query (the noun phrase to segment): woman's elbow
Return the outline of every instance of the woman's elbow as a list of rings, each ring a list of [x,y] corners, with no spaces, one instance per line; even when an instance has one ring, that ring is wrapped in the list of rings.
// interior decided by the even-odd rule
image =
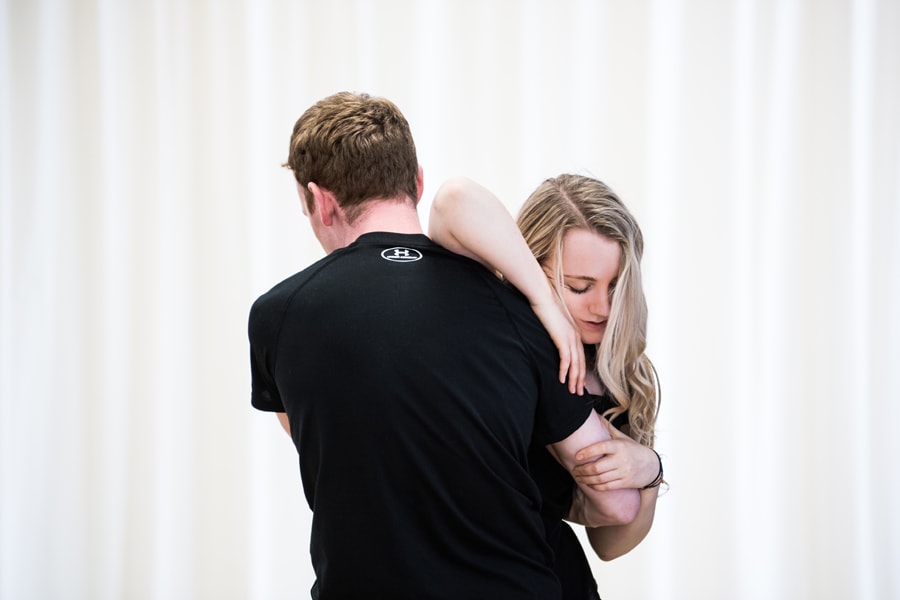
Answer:
[[[615,504],[612,517],[616,521],[613,525],[628,525],[636,518],[640,509],[641,503],[640,495],[638,491],[633,489],[620,490],[618,500]]]
[[[446,213],[452,211],[473,192],[472,190],[473,182],[465,177],[457,176],[445,180],[439,187],[432,201],[432,213]]]
[[[628,525],[636,518],[640,508],[640,496],[637,494],[628,494],[627,498],[625,498],[617,505],[613,515],[614,525]]]

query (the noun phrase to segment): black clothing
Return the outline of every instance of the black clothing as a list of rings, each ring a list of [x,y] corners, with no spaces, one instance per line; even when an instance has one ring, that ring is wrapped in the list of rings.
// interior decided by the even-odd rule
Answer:
[[[562,520],[569,512],[573,494],[573,481],[570,474],[547,451],[544,446],[535,443],[529,450],[529,458],[532,475],[541,491],[543,501],[541,513],[544,521],[548,541],[554,553],[554,570],[561,584],[564,600],[599,600],[597,584],[580,541],[568,523]],[[597,412],[601,414],[615,405],[611,397],[585,394]],[[627,412],[616,417],[613,424],[620,425],[627,422]]]
[[[553,599],[560,595],[540,513],[541,495],[527,468],[530,443],[540,446],[566,438],[586,420],[592,407],[581,397],[571,395],[557,379],[558,357],[555,347],[526,300],[477,263],[442,249],[423,235],[369,233],[274,287],[255,302],[250,315],[252,405],[261,410],[286,411],[299,457],[304,493],[313,513],[311,551],[319,598],[518,598]]]

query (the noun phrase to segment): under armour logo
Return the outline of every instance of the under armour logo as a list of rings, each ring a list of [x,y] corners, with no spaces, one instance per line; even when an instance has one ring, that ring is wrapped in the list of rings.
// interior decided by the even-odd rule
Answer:
[[[420,260],[422,258],[422,254],[417,250],[409,248],[399,247],[394,247],[382,251],[381,256],[388,261],[397,262],[412,262]]]

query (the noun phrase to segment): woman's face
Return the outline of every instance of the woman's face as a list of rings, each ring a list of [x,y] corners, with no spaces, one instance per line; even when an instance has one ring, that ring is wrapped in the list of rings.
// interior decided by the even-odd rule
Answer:
[[[583,342],[587,344],[598,344],[602,340],[609,315],[612,297],[618,276],[621,253],[621,248],[618,242],[609,239],[595,232],[584,229],[573,229],[566,233],[563,239],[562,259],[563,287],[562,295],[567,307],[575,321]],[[556,266],[549,260],[547,266],[551,274]]]

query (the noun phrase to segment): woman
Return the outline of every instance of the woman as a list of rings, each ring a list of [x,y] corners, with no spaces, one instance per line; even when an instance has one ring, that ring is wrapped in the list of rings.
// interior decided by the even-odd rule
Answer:
[[[600,559],[611,560],[633,549],[646,535],[652,525],[659,485],[662,481],[662,462],[652,448],[659,396],[655,370],[645,354],[647,311],[639,272],[643,243],[640,227],[619,198],[601,181],[585,176],[566,174],[544,181],[524,203],[516,224],[496,197],[474,182],[458,178],[443,185],[434,199],[429,224],[430,237],[447,248],[478,260],[501,275],[526,295],[561,352],[561,381],[567,374],[572,391],[586,391],[600,413],[608,419],[612,439],[582,450],[579,457],[591,461],[576,468],[572,475],[598,490],[640,488],[641,505],[636,519],[627,525],[586,529],[589,542]],[[534,478],[542,490],[544,504],[542,508],[548,539],[556,554],[556,568],[566,599],[598,598],[596,584],[578,538],[564,521],[573,505],[571,477],[543,448],[533,448],[529,458]]]

